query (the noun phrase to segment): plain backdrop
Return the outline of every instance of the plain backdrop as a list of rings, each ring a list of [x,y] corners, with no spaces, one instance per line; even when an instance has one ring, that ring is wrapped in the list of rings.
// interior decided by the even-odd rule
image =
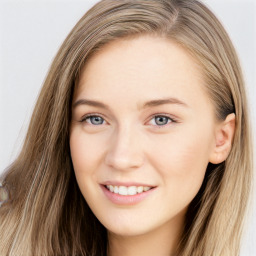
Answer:
[[[93,0],[71,0],[67,1],[55,0],[36,0],[32,1],[18,0],[0,0],[0,174],[6,168],[17,155],[22,144],[29,122],[30,117],[40,89],[51,62],[63,40],[82,15],[97,1]],[[204,3],[209,6],[221,21],[228,32],[238,52],[246,80],[251,112],[251,117],[255,134],[256,128],[256,85],[256,69],[255,65],[256,61],[255,37],[256,33],[256,3],[252,0],[205,0]],[[256,219],[255,202],[254,209],[249,218],[242,246],[241,256],[256,256]]]

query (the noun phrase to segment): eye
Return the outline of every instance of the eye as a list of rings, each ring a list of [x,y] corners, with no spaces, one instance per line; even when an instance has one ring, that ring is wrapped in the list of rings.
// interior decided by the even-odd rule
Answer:
[[[85,122],[90,124],[93,125],[102,125],[105,121],[102,117],[95,115],[90,115],[92,116],[87,116],[83,118],[81,122]]]
[[[174,120],[169,117],[162,115],[156,115],[158,116],[153,116],[155,117],[151,119],[150,122],[151,125],[162,126],[166,125],[171,122],[174,122]]]

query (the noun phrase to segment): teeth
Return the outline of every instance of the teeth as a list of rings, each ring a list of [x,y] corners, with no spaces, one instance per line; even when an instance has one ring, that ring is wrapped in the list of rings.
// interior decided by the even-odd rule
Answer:
[[[127,195],[128,193],[128,188],[124,186],[120,186],[118,190],[118,193],[121,195]]]
[[[119,190],[117,186],[114,186],[114,193],[119,193]]]
[[[142,193],[143,191],[143,186],[139,186],[138,188],[137,186],[137,193]]]
[[[130,187],[122,186],[118,186],[108,185],[106,186],[108,190],[114,193],[122,195],[133,195],[148,191],[149,189],[150,191],[151,187],[145,186],[146,187],[140,186],[128,186]]]
[[[145,192],[151,189],[149,188],[151,187],[143,187],[143,191]]]
[[[130,186],[130,188],[129,186],[127,190],[128,194],[129,195],[133,195],[137,194],[137,190],[136,186]]]

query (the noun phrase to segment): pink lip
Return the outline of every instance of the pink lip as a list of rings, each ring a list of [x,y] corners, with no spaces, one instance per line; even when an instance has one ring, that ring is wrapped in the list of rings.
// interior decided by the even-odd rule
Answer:
[[[109,191],[104,185],[100,185],[100,186],[103,191],[105,195],[112,203],[120,205],[133,205],[138,203],[142,201],[155,191],[156,188],[153,188],[149,190],[148,191],[133,195],[125,195],[127,196],[116,194],[114,193]],[[136,186],[134,184],[134,183],[132,185]],[[125,185],[123,186],[127,186],[129,185]],[[119,186],[121,186],[120,184]]]

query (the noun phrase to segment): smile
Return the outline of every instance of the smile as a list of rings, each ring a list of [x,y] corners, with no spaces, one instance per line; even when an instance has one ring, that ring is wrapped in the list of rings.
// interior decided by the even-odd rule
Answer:
[[[123,184],[118,184],[120,185],[114,184],[116,185],[110,183],[106,184],[101,184],[101,188],[106,197],[109,200],[113,203],[119,205],[133,205],[139,203],[143,201],[153,193],[154,193],[158,187],[139,184],[127,184],[127,187]]]
[[[128,186],[122,186],[106,185],[105,187],[111,192],[117,194],[125,196],[128,195],[134,195],[142,193],[150,190],[153,187],[143,186],[132,186],[126,187]]]

